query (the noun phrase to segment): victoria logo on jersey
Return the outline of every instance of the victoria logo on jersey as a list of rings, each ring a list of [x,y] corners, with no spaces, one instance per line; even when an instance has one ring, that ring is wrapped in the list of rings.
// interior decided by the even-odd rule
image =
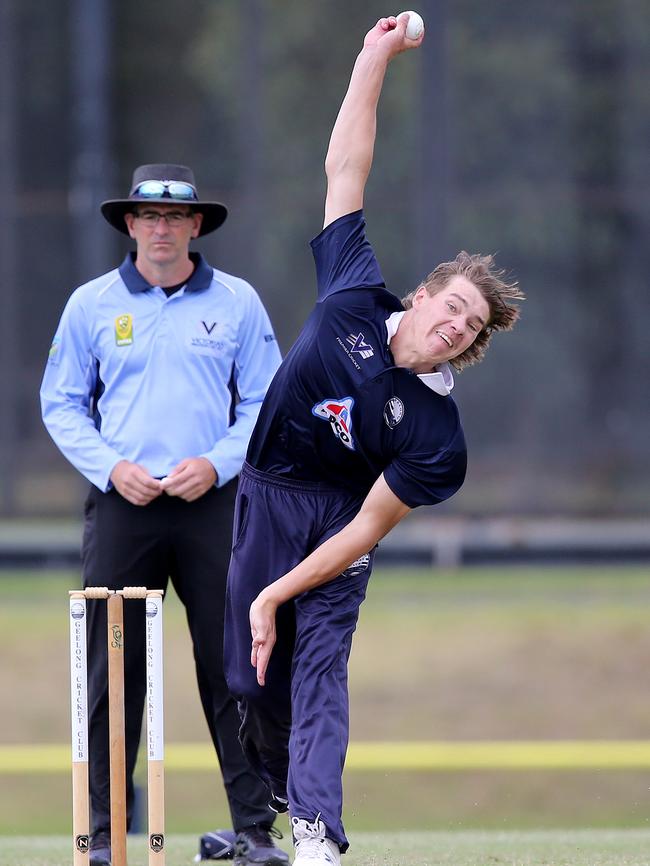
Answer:
[[[312,414],[330,423],[331,429],[335,436],[348,449],[355,450],[352,434],[352,416],[351,411],[354,404],[353,397],[338,398],[324,400],[312,407]]]
[[[365,341],[364,334],[360,332],[358,335],[351,334],[345,339],[351,346],[350,353],[359,353],[364,360],[373,356],[374,352],[373,347]]]
[[[400,422],[404,416],[405,410],[404,404],[400,398],[396,396],[392,396],[386,403],[384,407],[383,415],[385,422],[390,429],[395,428]]]
[[[197,350],[201,353],[215,357],[222,357],[226,352],[228,345],[228,333],[229,329],[226,323],[205,319],[193,324],[189,339],[192,349]]]

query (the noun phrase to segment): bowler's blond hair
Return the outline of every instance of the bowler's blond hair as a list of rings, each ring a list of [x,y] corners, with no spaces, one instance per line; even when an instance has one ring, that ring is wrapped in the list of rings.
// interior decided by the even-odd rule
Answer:
[[[496,331],[507,331],[512,329],[520,314],[519,307],[510,303],[515,300],[523,300],[525,296],[520,290],[517,281],[506,282],[506,271],[496,268],[492,255],[470,254],[462,250],[453,261],[439,264],[417,287],[402,299],[402,304],[406,310],[412,308],[413,298],[419,288],[424,287],[431,297],[444,289],[453,277],[459,275],[469,280],[479,291],[489,306],[489,319],[472,344],[462,353],[448,362],[458,371],[483,359],[492,335]]]

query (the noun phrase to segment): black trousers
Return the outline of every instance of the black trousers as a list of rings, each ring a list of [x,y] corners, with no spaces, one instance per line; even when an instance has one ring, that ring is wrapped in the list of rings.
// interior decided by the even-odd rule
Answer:
[[[200,697],[220,765],[235,830],[257,823],[271,824],[275,814],[268,809],[269,791],[247,764],[238,739],[240,719],[235,701],[230,696],[223,672],[223,635],[225,590],[232,535],[232,516],[236,486],[235,480],[219,489],[213,488],[192,504],[164,494],[145,507],[132,505],[114,490],[104,494],[93,486],[85,503],[82,554],[84,586],[105,586],[115,589],[133,585],[166,589],[169,579],[185,608],[192,640]],[[105,601],[88,601],[88,670],[90,786],[93,831],[110,830],[110,795],[108,730],[107,626]],[[128,600],[124,606],[125,723],[126,731],[127,821],[132,822],[134,799],[133,776],[141,732],[145,693],[144,600]]]

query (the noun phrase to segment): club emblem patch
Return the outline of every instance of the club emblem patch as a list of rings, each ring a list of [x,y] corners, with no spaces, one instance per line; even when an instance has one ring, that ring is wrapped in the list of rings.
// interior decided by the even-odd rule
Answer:
[[[398,425],[404,416],[405,412],[405,408],[403,403],[399,397],[394,396],[386,402],[383,413],[384,420],[388,427],[392,429]]]
[[[133,344],[133,318],[131,314],[123,314],[115,318],[115,337],[117,346],[125,346]]]
[[[315,405],[312,409],[312,413],[317,417],[329,422],[333,433],[347,449],[355,450],[352,434],[352,418],[351,411],[354,404],[353,398],[348,397],[339,399],[327,399]]]

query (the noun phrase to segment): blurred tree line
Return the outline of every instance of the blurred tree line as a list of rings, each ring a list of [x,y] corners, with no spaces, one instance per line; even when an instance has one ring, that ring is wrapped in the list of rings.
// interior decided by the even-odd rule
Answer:
[[[401,296],[440,261],[462,249],[496,253],[499,264],[518,277],[528,297],[516,333],[496,337],[485,364],[458,377],[456,397],[464,416],[470,451],[470,473],[465,488],[444,510],[455,513],[528,513],[629,514],[647,512],[650,355],[644,333],[650,318],[650,195],[650,6],[642,0],[568,0],[563,4],[425,0],[418,5],[428,27],[423,49],[398,59],[388,76],[381,102],[375,162],[365,201],[369,231],[390,288]],[[146,162],[184,162],[195,169],[202,198],[217,197],[231,208],[227,225],[198,246],[215,266],[245,276],[256,286],[269,310],[284,351],[290,346],[314,299],[314,278],[308,240],[320,230],[325,187],[323,165],[328,137],[365,31],[388,9],[374,0],[289,3],[276,0],[107,0],[0,0],[0,169],[3,186],[0,306],[4,326],[0,360],[2,506],[5,514],[78,513],[82,483],[57,452],[41,427],[37,393],[47,350],[64,302],[74,287],[118,263],[128,247],[98,214],[101,199],[126,195],[134,166]]]

